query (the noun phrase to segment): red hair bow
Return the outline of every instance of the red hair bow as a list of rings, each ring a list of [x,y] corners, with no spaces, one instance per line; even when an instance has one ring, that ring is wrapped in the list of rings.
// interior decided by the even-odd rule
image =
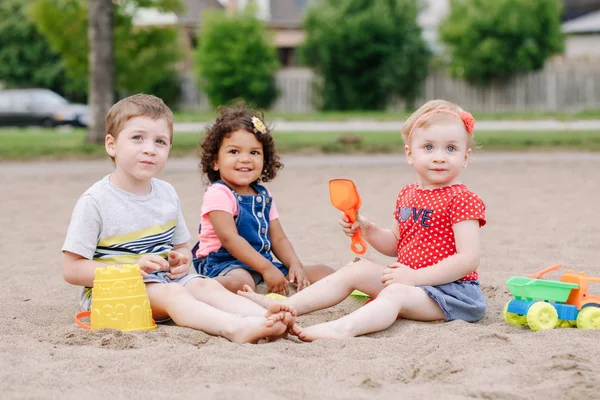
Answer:
[[[475,120],[471,113],[464,111],[460,113],[460,117],[463,122],[468,133],[472,133],[474,129],[475,121]]]

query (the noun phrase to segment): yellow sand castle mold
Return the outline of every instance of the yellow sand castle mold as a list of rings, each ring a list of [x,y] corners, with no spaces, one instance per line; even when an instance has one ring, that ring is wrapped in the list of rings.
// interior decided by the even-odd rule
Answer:
[[[81,326],[88,329],[90,328],[80,322],[79,318],[90,315],[91,329],[95,330],[104,328],[117,329],[122,331],[149,330],[155,329],[156,325],[152,318],[152,312],[145,285],[138,265],[123,265],[121,269],[111,265],[104,268],[96,268],[92,297],[91,311],[80,313],[76,316],[76,322]]]

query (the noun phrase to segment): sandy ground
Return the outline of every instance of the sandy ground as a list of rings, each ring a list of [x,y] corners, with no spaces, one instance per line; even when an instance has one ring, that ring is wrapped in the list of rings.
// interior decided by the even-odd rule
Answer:
[[[483,228],[484,252],[479,275],[490,305],[484,319],[477,323],[422,323],[400,320],[384,332],[342,341],[325,340],[307,344],[294,339],[255,345],[239,345],[190,329],[165,324],[151,332],[85,331],[75,325],[73,318],[78,310],[79,289],[64,282],[60,273],[62,244],[72,209],[82,191],[113,169],[109,161],[14,164],[0,164],[2,177],[1,250],[4,257],[4,275],[0,297],[0,397],[4,399],[97,398],[126,399],[137,397],[191,399],[268,399],[475,398],[498,399],[555,398],[597,398],[600,388],[600,331],[560,329],[535,333],[508,325],[501,318],[502,307],[511,298],[504,283],[510,276],[527,274],[556,263],[600,277],[600,205],[600,154],[478,154],[464,174],[464,181],[487,202],[488,225]],[[333,177],[353,178],[363,198],[362,212],[381,225],[391,225],[395,197],[401,186],[414,180],[413,171],[398,157],[284,157],[286,167],[269,187],[277,199],[282,224],[304,263],[324,262],[338,269],[352,258],[348,241],[337,225],[338,213],[329,203],[327,181]],[[174,159],[161,177],[176,186],[191,233],[197,228],[203,189],[195,159]],[[351,297],[338,306],[298,318],[306,326],[336,318],[359,307],[361,302]],[[369,249],[368,256],[383,262],[392,261]],[[592,293],[600,294],[600,284],[591,285]]]

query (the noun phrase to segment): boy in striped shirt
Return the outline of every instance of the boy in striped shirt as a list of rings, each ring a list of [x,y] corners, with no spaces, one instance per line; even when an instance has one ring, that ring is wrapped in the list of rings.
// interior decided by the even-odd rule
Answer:
[[[255,342],[262,338],[281,337],[294,322],[296,312],[287,307],[272,307],[267,310],[249,300],[228,291],[219,282],[189,272],[192,255],[187,243],[190,236],[182,214],[177,193],[170,183],[154,178],[165,168],[173,137],[173,119],[171,111],[162,100],[150,95],[138,94],[124,99],[115,104],[107,113],[105,147],[115,166],[115,171],[97,182],[82,195],[75,206],[62,250],[64,254],[63,277],[67,282],[84,287],[81,300],[83,310],[90,309],[95,268],[109,265],[138,264],[146,286],[154,318],[158,321],[172,319],[177,325],[190,327],[240,343]]]

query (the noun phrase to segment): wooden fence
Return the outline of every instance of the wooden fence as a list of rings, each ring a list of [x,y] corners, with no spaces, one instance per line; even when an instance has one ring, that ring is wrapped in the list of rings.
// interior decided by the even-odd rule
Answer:
[[[473,112],[484,112],[488,113],[530,111],[544,112],[561,111],[580,111],[590,109],[600,109],[600,62],[564,60],[551,62],[542,70],[521,75],[505,83],[483,88],[470,85],[463,81],[451,78],[444,72],[432,72],[427,78],[417,104],[421,104],[427,100],[439,98],[452,101]],[[277,74],[276,79],[279,95],[273,106],[275,111],[305,113],[315,111],[315,100],[319,100],[312,84],[316,78],[310,69],[302,68],[281,69]],[[198,93],[190,77],[184,87],[184,93],[188,94],[181,107],[190,110],[202,110],[208,108],[208,102],[205,95]],[[405,105],[400,101],[392,101],[388,107],[390,111],[403,110]]]

